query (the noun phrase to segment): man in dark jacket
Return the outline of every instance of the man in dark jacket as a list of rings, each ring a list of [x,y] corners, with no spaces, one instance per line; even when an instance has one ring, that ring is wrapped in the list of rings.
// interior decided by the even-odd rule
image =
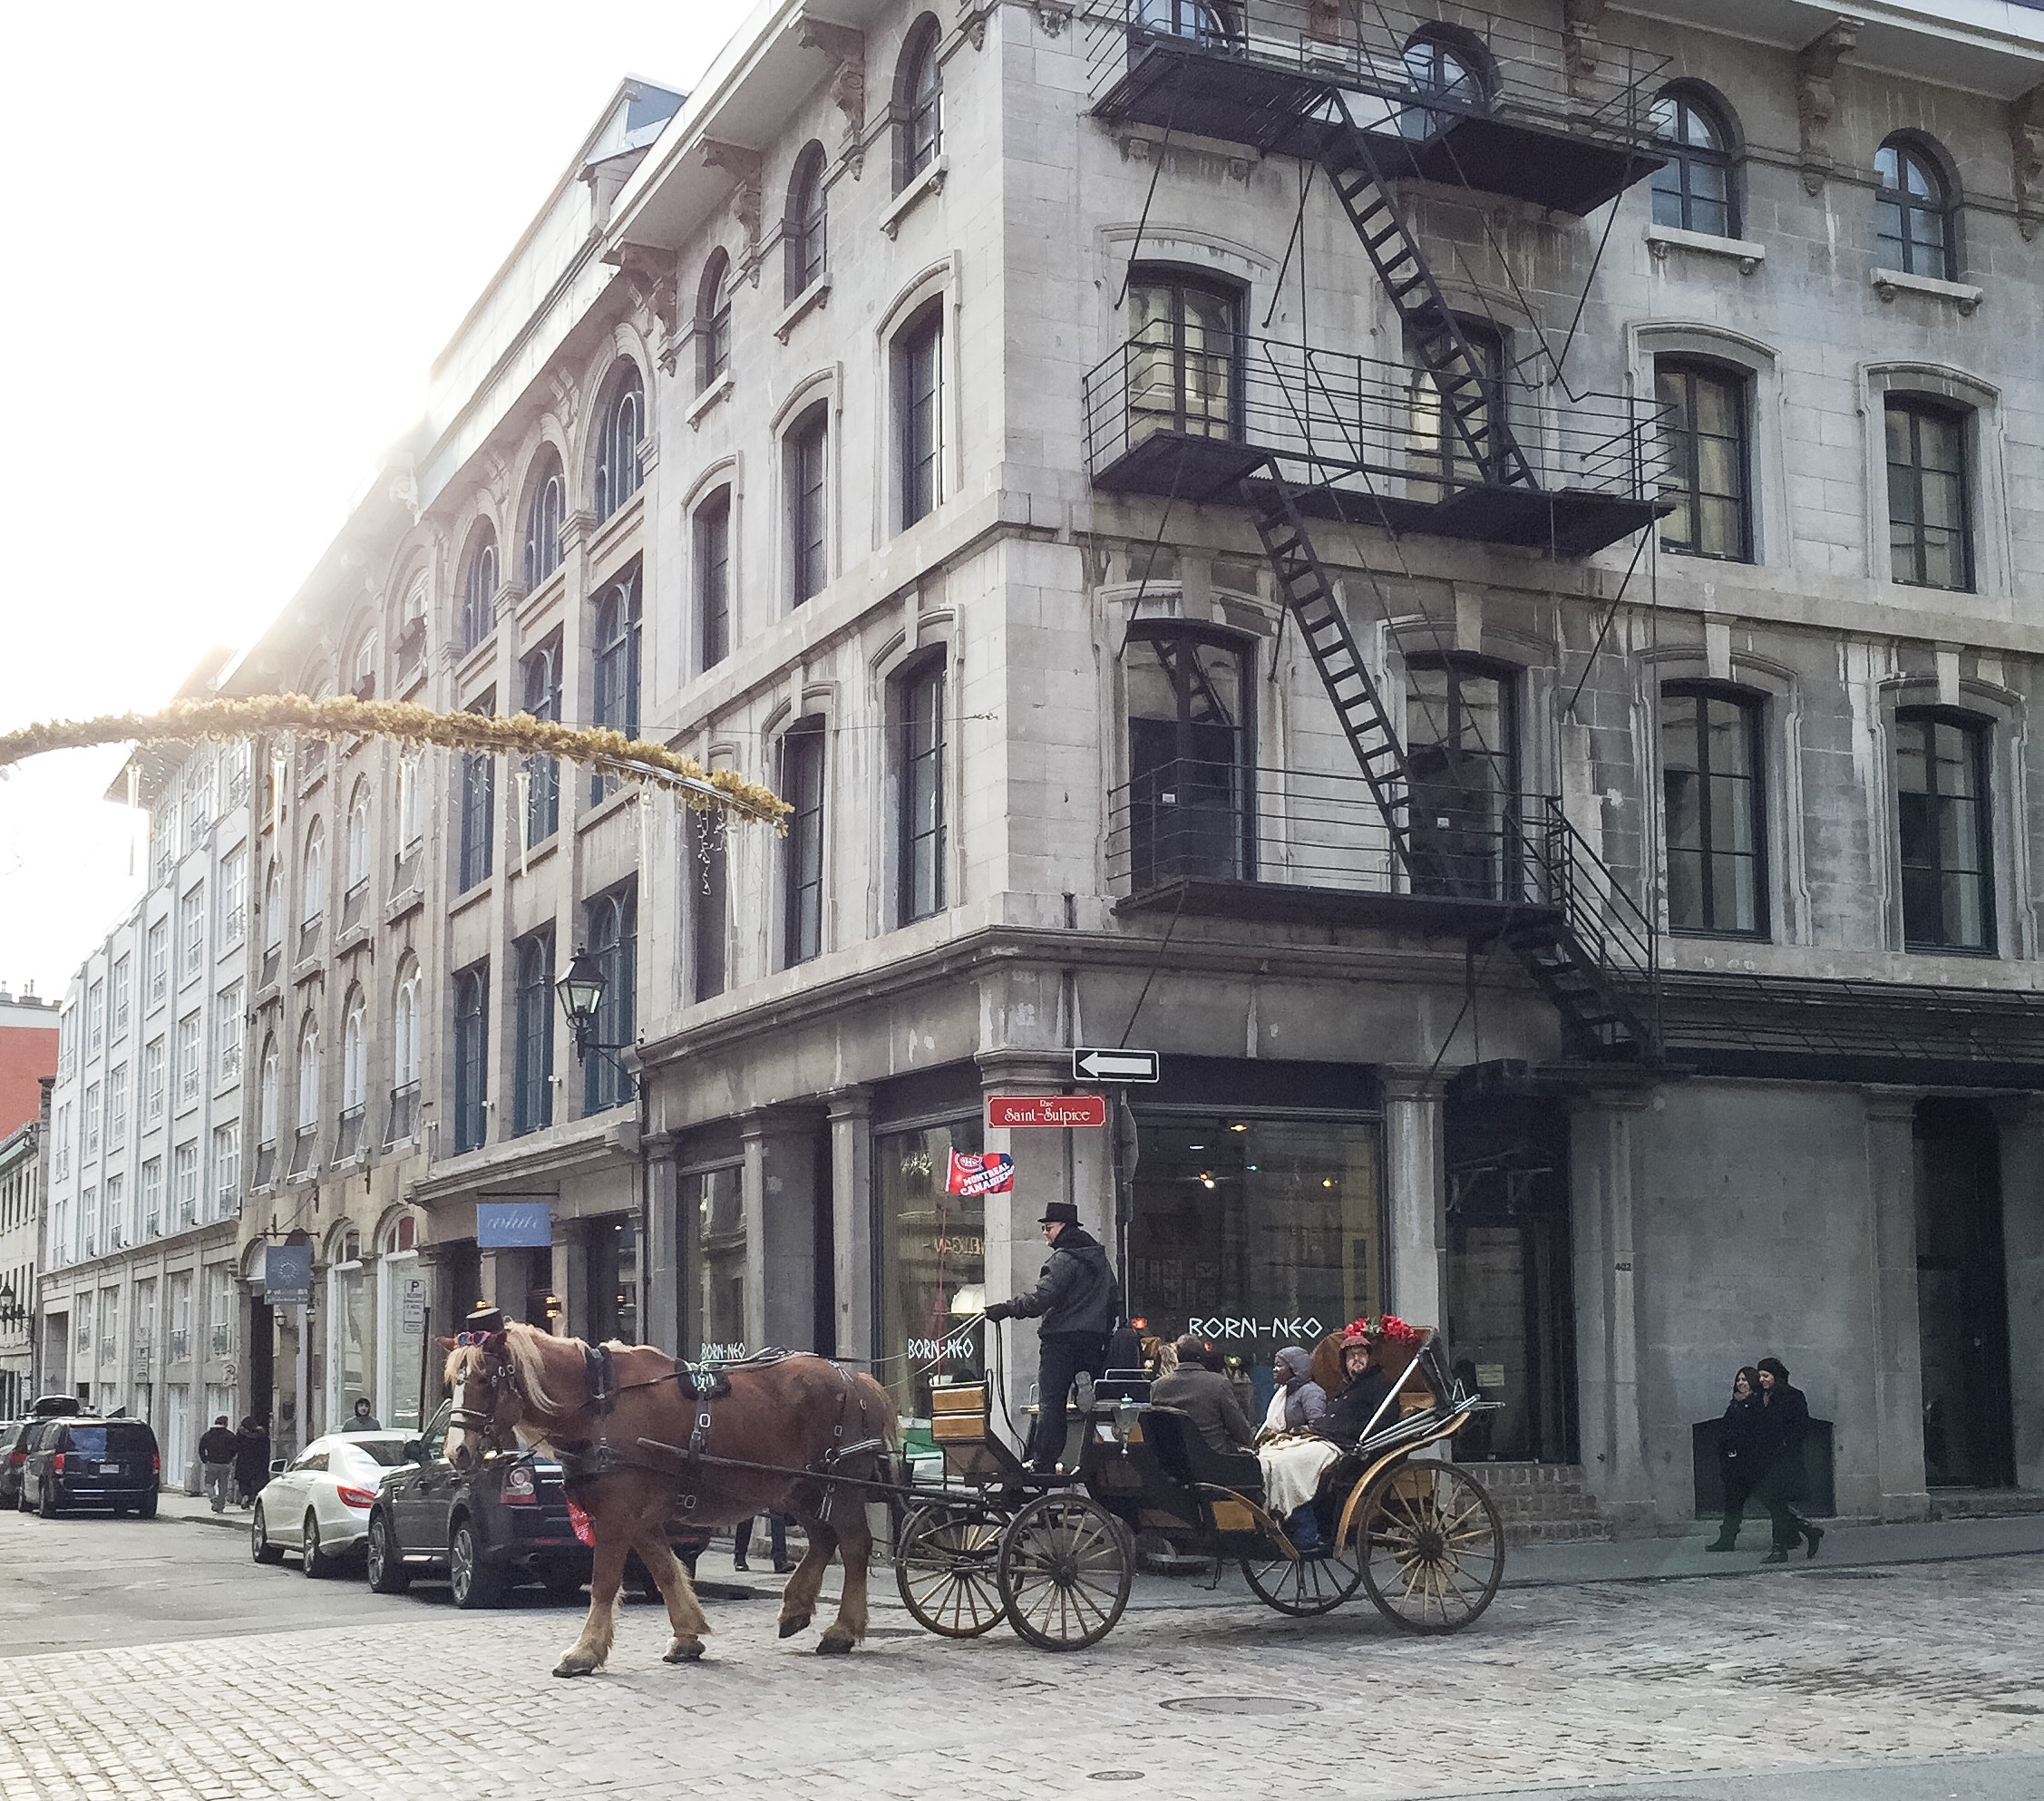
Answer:
[[[268,1482],[270,1455],[270,1440],[267,1426],[252,1415],[245,1417],[238,1433],[235,1463],[235,1476],[241,1506],[252,1505],[258,1493]]]
[[[238,1449],[238,1435],[229,1427],[228,1416],[219,1416],[200,1441],[199,1454],[202,1467],[205,1489],[214,1514],[221,1514],[228,1504]]]
[[[1050,1202],[1040,1223],[1052,1248],[1034,1290],[987,1308],[986,1318],[995,1323],[1012,1318],[1040,1318],[1039,1340],[1038,1415],[1027,1451],[1031,1466],[1043,1474],[1056,1471],[1066,1442],[1066,1397],[1079,1371],[1099,1376],[1105,1368],[1107,1342],[1121,1315],[1121,1292],[1103,1246],[1079,1224],[1076,1205],[1067,1202]]]
[[[1206,1348],[1197,1337],[1188,1334],[1176,1340],[1177,1367],[1152,1385],[1152,1403],[1185,1413],[1209,1445],[1223,1454],[1251,1450],[1255,1443],[1254,1432],[1227,1378],[1205,1365]]]
[[[1790,1384],[1788,1370],[1778,1358],[1762,1358],[1757,1364],[1762,1397],[1755,1436],[1760,1473],[1752,1493],[1768,1507],[1773,1525],[1773,1546],[1763,1562],[1783,1562],[1799,1540],[1806,1542],[1808,1557],[1815,1558],[1825,1532],[1799,1514],[1792,1502],[1800,1495],[1803,1442],[1811,1421],[1806,1397]]]
[[[1377,1345],[1364,1332],[1352,1328],[1343,1337],[1343,1370],[1348,1381],[1325,1415],[1314,1424],[1318,1434],[1352,1447],[1357,1445],[1396,1384],[1379,1360]]]

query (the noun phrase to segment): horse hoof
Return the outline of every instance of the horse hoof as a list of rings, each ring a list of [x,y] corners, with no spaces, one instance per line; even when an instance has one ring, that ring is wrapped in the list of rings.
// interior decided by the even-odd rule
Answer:
[[[807,1629],[811,1623],[813,1616],[807,1613],[798,1616],[783,1617],[779,1624],[778,1636],[783,1639],[793,1636]]]
[[[818,1654],[828,1655],[845,1654],[853,1650],[856,1641],[852,1633],[844,1628],[834,1625],[824,1632],[815,1649]]]
[[[706,1649],[699,1640],[676,1640],[665,1655],[664,1660],[668,1663],[675,1664],[696,1660],[703,1657]]]
[[[593,1658],[572,1655],[564,1657],[554,1668],[552,1674],[560,1678],[579,1677],[593,1673],[598,1664]]]

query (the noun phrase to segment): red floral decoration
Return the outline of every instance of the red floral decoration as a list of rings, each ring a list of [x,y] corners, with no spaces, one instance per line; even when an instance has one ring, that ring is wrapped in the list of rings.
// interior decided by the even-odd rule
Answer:
[[[1345,1329],[1344,1338],[1358,1333],[1374,1342],[1404,1350],[1416,1350],[1425,1343],[1428,1336],[1427,1329],[1410,1324],[1395,1315],[1387,1313],[1375,1319],[1367,1315],[1359,1317]]]

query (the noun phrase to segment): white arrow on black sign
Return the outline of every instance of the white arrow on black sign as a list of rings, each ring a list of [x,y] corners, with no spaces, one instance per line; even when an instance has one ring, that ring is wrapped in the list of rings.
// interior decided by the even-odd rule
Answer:
[[[1073,1051],[1073,1066],[1075,1080],[1154,1083],[1160,1079],[1160,1055],[1152,1050],[1094,1048],[1081,1047]]]

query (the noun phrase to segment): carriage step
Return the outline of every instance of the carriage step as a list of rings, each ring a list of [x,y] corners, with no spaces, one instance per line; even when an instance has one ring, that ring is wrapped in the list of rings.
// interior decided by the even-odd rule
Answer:
[[[1602,1517],[1584,1483],[1584,1473],[1581,1465],[1481,1461],[1469,1463],[1470,1473],[1482,1483],[1502,1516],[1508,1545],[1611,1540],[1611,1524]]]

